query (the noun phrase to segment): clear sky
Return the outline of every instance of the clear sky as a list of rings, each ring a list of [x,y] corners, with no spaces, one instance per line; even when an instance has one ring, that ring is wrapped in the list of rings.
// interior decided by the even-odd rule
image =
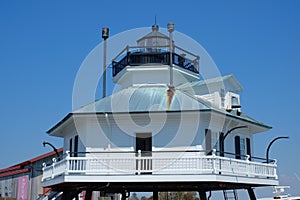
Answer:
[[[153,25],[156,14],[158,26],[165,27],[169,21],[175,22],[175,29],[191,37],[200,43],[212,57],[220,71],[224,75],[233,73],[243,86],[244,90],[241,94],[242,108],[245,113],[273,127],[271,131],[255,136],[255,147],[254,151],[256,156],[264,157],[268,143],[277,136],[288,135],[291,139],[275,142],[271,149],[270,157],[278,159],[278,170],[281,185],[292,185],[291,193],[300,195],[300,156],[300,134],[298,128],[300,122],[299,111],[300,93],[299,89],[300,37],[300,1],[294,0],[279,1],[275,0],[259,0],[243,1],[239,0],[217,1],[104,1],[60,1],[56,0],[46,1],[19,1],[1,0],[0,5],[0,64],[1,118],[0,169],[26,160],[51,150],[51,148],[42,146],[42,141],[49,141],[58,147],[62,146],[62,140],[47,136],[45,132],[72,110],[72,90],[77,71],[87,54],[102,41],[101,36],[101,28],[106,26],[110,27],[110,36],[129,29]]]

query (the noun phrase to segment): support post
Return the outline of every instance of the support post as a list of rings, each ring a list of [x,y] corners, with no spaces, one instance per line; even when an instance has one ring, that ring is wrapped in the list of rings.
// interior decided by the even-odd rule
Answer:
[[[155,190],[153,192],[153,200],[158,200],[158,192],[159,191]]]
[[[121,200],[126,200],[126,191],[123,191],[122,194]]]
[[[141,161],[142,163],[141,158],[141,150],[138,150],[138,156],[137,160],[138,158],[137,163],[138,166],[137,167],[137,174],[140,175],[141,173]]]
[[[86,192],[85,196],[85,200],[91,200],[93,191],[91,189],[87,189]]]
[[[202,190],[200,190],[199,193],[200,200],[207,200],[206,192]]]
[[[248,188],[248,190],[247,188],[250,200],[256,200],[256,198],[253,188]]]

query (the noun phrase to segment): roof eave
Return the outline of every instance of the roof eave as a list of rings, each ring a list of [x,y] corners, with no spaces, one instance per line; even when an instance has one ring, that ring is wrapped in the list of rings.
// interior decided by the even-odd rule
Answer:
[[[70,113],[67,115],[60,121],[51,128],[45,132],[50,135],[55,135],[54,133],[56,132],[59,127],[72,118],[73,114],[74,113]]]

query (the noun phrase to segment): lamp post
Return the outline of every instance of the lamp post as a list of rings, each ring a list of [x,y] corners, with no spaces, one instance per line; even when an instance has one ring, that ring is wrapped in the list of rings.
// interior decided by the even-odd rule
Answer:
[[[289,139],[289,137],[287,136],[279,136],[281,137],[277,137],[272,140],[269,144],[267,148],[266,155],[266,162],[269,163],[269,152],[270,148],[274,142],[280,139]]]
[[[173,89],[174,86],[173,81],[173,60],[172,56],[173,58],[172,52],[173,54],[173,44],[172,33],[174,30],[174,24],[173,22],[169,22],[167,26],[169,34],[169,38],[170,54],[170,81],[169,85],[170,83],[169,87]]]
[[[227,136],[233,131],[237,129],[246,128],[247,128],[249,127],[245,125],[243,126],[238,126],[231,129],[226,132],[224,136],[220,138],[220,156],[224,157],[224,142]]]
[[[102,38],[104,39],[103,54],[103,98],[106,97],[106,61],[107,45],[107,39],[109,36],[109,28],[102,28]]]
[[[52,147],[56,154],[59,162],[60,159],[60,156],[57,149],[53,146],[55,145],[50,144],[52,143],[46,142],[44,140],[43,145],[45,148],[46,144]]]

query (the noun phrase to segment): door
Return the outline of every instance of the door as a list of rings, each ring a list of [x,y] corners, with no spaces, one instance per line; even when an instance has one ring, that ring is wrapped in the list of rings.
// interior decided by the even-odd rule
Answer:
[[[138,173],[147,174],[151,174],[152,168],[152,157],[151,159],[152,153],[152,134],[150,133],[137,133],[136,136],[136,146],[135,151],[136,149],[137,156],[139,156],[138,153],[139,149],[141,152],[141,159],[138,159],[136,165],[137,169],[136,167]]]

